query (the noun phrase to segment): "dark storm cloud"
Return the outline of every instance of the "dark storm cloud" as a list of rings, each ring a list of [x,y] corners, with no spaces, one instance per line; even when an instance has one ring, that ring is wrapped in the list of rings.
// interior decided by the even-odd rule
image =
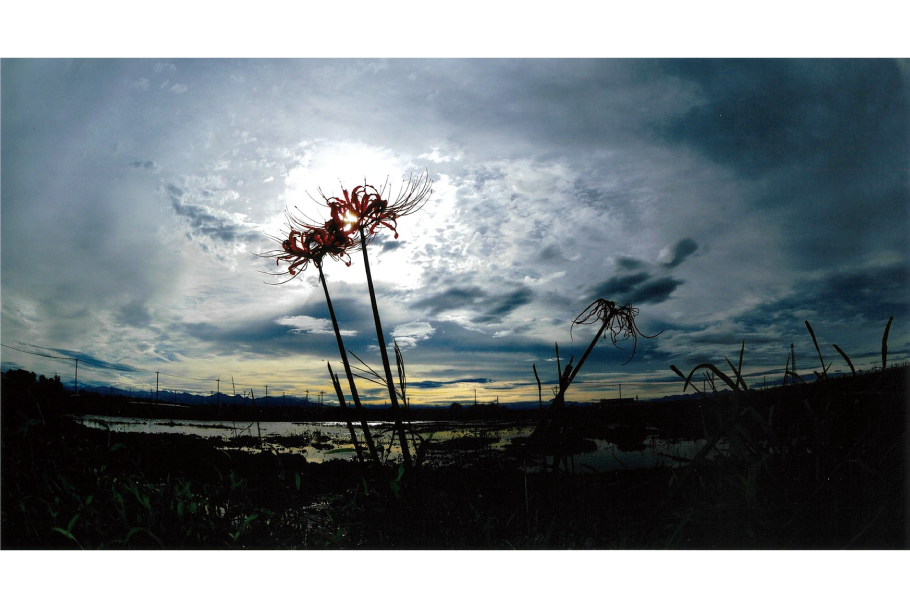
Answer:
[[[151,315],[144,301],[134,300],[120,307],[115,313],[115,320],[119,323],[137,327],[146,327],[151,323],[152,319]]]
[[[865,323],[884,324],[890,316],[907,318],[910,311],[910,270],[903,264],[892,264],[873,268],[832,271],[820,279],[807,281],[798,284],[794,293],[784,298],[765,303],[738,319],[747,324],[776,322],[799,328],[806,319],[813,323],[821,321],[856,326]],[[807,312],[811,312],[812,318],[804,318]]]
[[[629,299],[637,305],[648,303],[656,304],[667,300],[670,296],[684,281],[678,280],[671,277],[664,277],[647,282],[636,288],[628,295]]]
[[[573,61],[524,59],[498,60],[478,60],[435,62],[430,76],[435,84],[471,92],[438,98],[432,105],[440,120],[464,125],[474,141],[498,146],[509,140],[490,136],[505,129],[518,141],[546,143],[548,153],[555,153],[556,149],[599,147],[606,141],[628,141],[628,137],[640,128],[639,119],[650,115],[665,115],[690,96],[676,85],[679,79],[654,80],[649,75],[655,71],[654,64],[586,59]]]
[[[383,233],[377,235],[374,240],[370,244],[370,249],[377,247],[383,252],[388,252],[396,250],[403,246],[406,242],[405,240],[393,238]]]
[[[910,172],[906,171],[910,152],[910,94],[899,62],[891,60],[701,60],[660,62],[658,73],[683,79],[699,87],[701,100],[682,115],[665,120],[654,130],[658,137],[680,148],[693,149],[715,163],[730,168],[742,178],[742,191],[752,208],[764,213],[764,222],[774,223],[783,235],[782,243],[794,266],[803,269],[854,263],[878,248],[906,250],[910,247]]]
[[[143,169],[149,170],[157,172],[160,168],[158,164],[154,161],[141,161],[137,160],[130,163],[130,166],[134,168]]]
[[[329,312],[324,299],[315,296],[311,301],[290,309],[281,314],[237,319],[219,323],[209,322],[182,323],[169,328],[169,332],[176,334],[185,333],[193,339],[205,343],[210,348],[217,348],[221,354],[242,351],[262,353],[289,354],[300,353],[301,349],[320,356],[337,356],[338,352],[336,339],[331,329]],[[332,303],[344,335],[345,347],[361,353],[376,343],[375,330],[368,302],[347,297],[340,293],[333,293]],[[285,320],[304,316],[325,323],[326,330],[300,330]]]
[[[131,372],[143,371],[143,370],[128,364],[111,362],[102,358],[87,354],[85,352],[66,349],[54,348],[45,348],[38,346],[30,346],[35,349],[56,352],[67,357],[78,359],[80,364],[86,364],[92,367],[100,368],[118,371]]]
[[[499,295],[493,295],[481,288],[476,286],[468,287],[451,287],[437,294],[420,299],[410,305],[417,310],[427,310],[433,317],[451,310],[469,309],[478,313],[472,318],[473,322],[482,323],[501,322],[504,316],[535,299],[535,292],[528,287],[519,287],[509,292]]]
[[[535,296],[534,292],[528,287],[522,287],[503,295],[491,297],[484,303],[487,305],[493,304],[485,312],[474,317],[472,320],[479,323],[491,323],[501,322],[505,316],[514,310],[534,300]]]
[[[450,385],[467,383],[468,384],[486,384],[493,383],[495,380],[487,378],[461,378],[457,379],[444,381],[427,381],[409,382],[407,386],[419,389],[432,389]]]
[[[672,294],[684,281],[669,277],[653,278],[646,272],[640,272],[634,274],[614,277],[595,287],[591,292],[593,297],[601,298],[616,301],[620,303],[632,303],[633,305],[656,304],[667,300]]]
[[[620,256],[615,259],[615,264],[620,270],[629,271],[640,269],[647,265],[645,262],[631,257],[624,256]]]
[[[695,252],[698,248],[697,243],[690,238],[684,238],[678,242],[668,250],[668,260],[661,262],[669,268],[674,268],[678,266],[689,256]]]
[[[412,307],[416,309],[426,309],[433,317],[447,311],[464,308],[468,307],[478,302],[487,298],[487,293],[479,287],[452,287],[438,294],[420,299],[413,303]]]
[[[189,195],[184,190],[172,184],[165,184],[164,189],[173,209],[177,215],[188,219],[194,235],[207,237],[227,243],[232,243],[238,241],[254,241],[260,238],[258,233],[248,229],[224,216],[216,216],[208,206],[184,202]],[[210,192],[203,190],[199,193],[204,197],[212,196]]]
[[[661,72],[696,83],[703,93],[702,102],[683,115],[668,121],[662,133],[671,141],[696,146],[716,162],[727,164],[750,175],[790,166],[841,168],[901,168],[901,158],[906,159],[909,144],[906,136],[910,122],[906,85],[897,62],[868,60],[670,60],[659,64]]]
[[[901,263],[869,268],[830,271],[820,278],[801,282],[788,295],[763,302],[747,311],[733,315],[728,320],[701,327],[670,327],[670,332],[657,341],[657,347],[664,352],[666,360],[678,365],[710,361],[723,362],[723,355],[734,359],[745,340],[745,361],[748,366],[779,366],[781,371],[790,352],[789,345],[794,343],[800,366],[818,363],[818,355],[804,321],[811,323],[826,363],[834,363],[835,371],[843,363],[831,344],[837,343],[857,363],[863,356],[881,362],[881,340],[885,326],[891,316],[895,318],[889,340],[889,351],[892,356],[905,354],[910,348],[904,327],[910,314],[910,269]]]
[[[649,279],[650,275],[644,271],[639,273],[614,277],[602,283],[595,288],[596,296],[608,299],[616,299],[616,296],[625,295],[631,292],[638,286]]]
[[[544,263],[558,263],[563,264],[567,262],[567,261],[558,245],[547,245],[538,252],[537,261]]]

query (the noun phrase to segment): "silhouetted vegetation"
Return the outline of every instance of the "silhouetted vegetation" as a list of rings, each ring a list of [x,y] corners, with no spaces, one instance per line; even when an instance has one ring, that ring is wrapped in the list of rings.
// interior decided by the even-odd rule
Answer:
[[[336,448],[327,437],[316,434],[284,438],[279,447],[261,450],[255,435],[227,441],[175,434],[119,433],[82,426],[65,410],[76,398],[61,390],[58,379],[42,379],[22,370],[2,374],[2,548],[845,548],[906,548],[905,420],[908,367],[890,365],[887,369],[767,389],[710,393],[697,400],[564,408],[560,421],[566,433],[580,440],[565,450],[569,459],[586,449],[585,442],[600,437],[632,448],[646,436],[707,439],[703,453],[673,466],[595,473],[570,465],[539,472],[539,454],[522,440],[504,451],[490,448],[492,437],[482,429],[449,441],[430,440],[414,457],[419,473],[405,475],[402,463],[393,460],[378,468],[351,459],[315,464],[282,447]],[[491,428],[511,423],[510,419],[477,421]]]

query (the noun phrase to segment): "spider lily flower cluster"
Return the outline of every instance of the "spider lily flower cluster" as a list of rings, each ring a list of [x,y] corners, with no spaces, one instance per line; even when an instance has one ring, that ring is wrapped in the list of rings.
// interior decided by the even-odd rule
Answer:
[[[359,185],[350,191],[343,189],[342,196],[327,196],[320,190],[323,205],[329,210],[330,219],[322,224],[313,223],[304,217],[296,217],[286,212],[287,238],[273,238],[281,244],[281,249],[269,252],[264,255],[276,258],[276,265],[280,266],[282,261],[288,263],[287,273],[291,279],[306,269],[309,263],[321,264],[325,256],[351,266],[350,251],[362,250],[383,227],[392,231],[395,239],[399,237],[398,220],[419,210],[430,197],[432,183],[425,172],[417,177],[411,176],[402,186],[393,202],[386,196],[387,184],[380,189],[368,184]],[[272,275],[284,275],[284,271]]]
[[[303,271],[311,261],[318,264],[327,256],[333,259],[344,262],[347,266],[351,266],[351,260],[348,252],[354,244],[350,236],[333,221],[328,221],[322,228],[302,225],[300,230],[291,228],[286,239],[281,242],[282,252],[276,252],[276,265],[280,265],[281,260],[289,263],[287,271],[290,277],[294,277],[299,271]]]
[[[328,197],[319,191],[331,213],[332,221],[346,227],[347,233],[353,237],[358,248],[369,242],[382,226],[394,232],[394,238],[398,239],[397,223],[398,219],[418,211],[426,202],[432,192],[431,187],[432,183],[424,173],[416,178],[412,176],[403,184],[393,203],[386,198],[387,182],[380,191],[372,185],[357,186],[350,193],[343,188],[343,197]]]

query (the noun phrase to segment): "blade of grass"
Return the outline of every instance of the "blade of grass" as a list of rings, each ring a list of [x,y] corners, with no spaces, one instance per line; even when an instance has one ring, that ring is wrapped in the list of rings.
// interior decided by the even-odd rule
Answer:
[[[891,316],[886,326],[882,340],[882,370],[884,370],[886,366],[887,356],[887,342],[890,329],[894,317]]]
[[[747,390],[748,389],[744,380],[741,375],[740,370],[733,366],[732,362],[726,357],[724,358],[728,363],[736,378],[738,384],[742,386],[743,390]]]
[[[744,381],[742,381],[742,373],[743,357],[745,344],[745,340],[743,340],[740,353],[738,367],[737,375],[742,382],[743,388],[748,389]]]
[[[542,408],[542,384],[536,369],[536,364],[532,364],[532,368],[534,372],[535,378],[537,382],[539,395],[539,408],[543,409]]]
[[[688,386],[688,382],[685,375],[674,365],[670,364],[670,369],[675,372],[678,376],[686,382],[686,386]],[[692,385],[693,389],[695,389],[696,393],[702,394],[693,383]],[[686,389],[684,386],[684,391]]]
[[[851,370],[853,376],[856,376],[856,372],[854,367],[851,361],[847,355],[843,351],[840,347],[835,344],[832,345],[841,356],[842,356],[849,366]]]
[[[364,457],[363,452],[352,423],[350,413],[346,405],[338,376],[333,373],[329,360],[327,362],[328,370],[341,408],[355,448],[359,460],[362,466],[364,462]]]
[[[809,332],[819,356],[822,368],[822,376],[827,380],[827,373],[824,362],[816,337],[812,328],[808,320],[806,320],[805,324]]]
[[[684,391],[691,382],[692,375],[698,370],[705,368],[710,370],[721,379],[736,392],[740,392],[739,386],[725,374],[717,369],[712,363],[702,363],[693,368],[686,380],[686,386],[684,386]]]

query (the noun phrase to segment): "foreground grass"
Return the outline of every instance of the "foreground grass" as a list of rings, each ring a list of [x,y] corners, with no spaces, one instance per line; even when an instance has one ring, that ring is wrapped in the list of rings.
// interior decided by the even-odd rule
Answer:
[[[546,474],[524,472],[542,456],[527,446],[504,453],[481,449],[458,456],[458,465],[434,465],[428,460],[407,475],[399,465],[363,468],[354,462],[307,463],[303,456],[285,453],[222,449],[217,443],[192,436],[121,434],[87,428],[66,417],[52,414],[54,394],[3,389],[2,520],[0,539],[3,548],[168,549],[222,548],[305,549],[332,548],[606,548],[629,549],[676,548],[907,548],[905,427],[907,367],[738,395],[720,395],[662,411],[647,407],[610,410],[567,409],[563,421],[566,433],[580,437],[635,438],[648,424],[671,436],[719,437],[705,453],[676,467],[574,475],[566,464]]]

